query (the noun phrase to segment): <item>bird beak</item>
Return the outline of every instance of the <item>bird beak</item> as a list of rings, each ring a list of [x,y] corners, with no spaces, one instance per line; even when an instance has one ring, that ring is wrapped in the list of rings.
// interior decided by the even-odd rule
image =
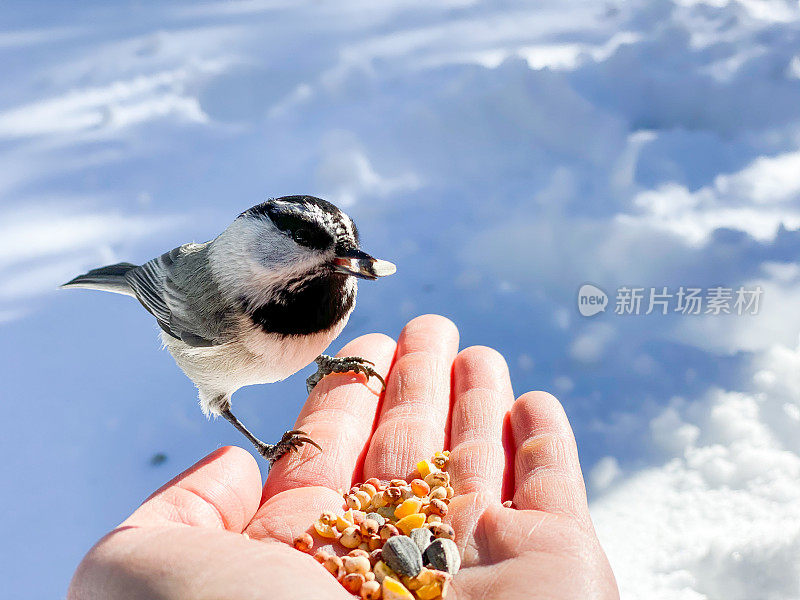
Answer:
[[[356,249],[338,252],[334,260],[334,269],[335,271],[360,278],[372,280],[395,273],[396,267],[393,263],[375,258],[360,250]]]

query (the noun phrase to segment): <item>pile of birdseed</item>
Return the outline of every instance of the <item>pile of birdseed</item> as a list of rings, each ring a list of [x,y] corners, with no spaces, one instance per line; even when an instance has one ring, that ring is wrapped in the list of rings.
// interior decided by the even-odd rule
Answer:
[[[416,464],[419,476],[410,482],[400,479],[385,481],[374,478],[352,488],[344,495],[346,510],[341,516],[326,510],[312,525],[319,536],[336,542],[351,552],[342,557],[324,549],[318,549],[314,556],[348,591],[364,600],[441,600],[446,597],[451,579],[459,569],[461,561],[452,527],[442,522],[454,493],[448,472],[449,452],[444,451]],[[311,554],[313,537],[305,532],[294,541],[294,548]]]

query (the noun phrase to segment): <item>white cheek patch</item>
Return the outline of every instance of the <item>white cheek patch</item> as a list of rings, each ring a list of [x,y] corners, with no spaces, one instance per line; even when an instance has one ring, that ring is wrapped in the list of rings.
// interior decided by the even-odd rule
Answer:
[[[274,298],[277,291],[287,289],[287,283],[307,275],[320,267],[325,260],[320,254],[302,248],[268,222],[260,219],[240,218],[235,221],[213,242],[209,255],[211,271],[221,289],[231,301],[236,301],[243,296],[255,304],[266,302]]]

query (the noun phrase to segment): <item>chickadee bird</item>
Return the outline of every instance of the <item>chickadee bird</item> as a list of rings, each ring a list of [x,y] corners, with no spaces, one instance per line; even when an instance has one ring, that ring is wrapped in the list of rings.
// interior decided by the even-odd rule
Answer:
[[[368,361],[358,357],[335,358],[321,354],[343,329],[355,304],[358,278],[373,280],[396,272],[394,264],[376,259],[359,249],[359,234],[351,218],[327,201],[312,196],[289,196],[269,200],[244,212],[214,240],[201,244],[187,243],[139,266],[125,262],[95,269],[62,285],[67,288],[89,288],[134,296],[157,319],[164,345],[182,370],[198,387],[200,403],[206,416],[222,415],[253,443],[260,454],[273,463],[291,449],[297,450],[304,442],[320,447],[301,431],[287,431],[277,444],[266,444],[254,436],[231,412],[231,395],[242,386],[281,381],[316,360],[319,370],[307,380],[309,392],[323,376],[335,372],[359,371],[385,382]]]

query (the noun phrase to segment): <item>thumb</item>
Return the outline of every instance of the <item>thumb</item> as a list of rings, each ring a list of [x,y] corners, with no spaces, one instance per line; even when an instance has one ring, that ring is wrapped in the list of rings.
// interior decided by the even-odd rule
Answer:
[[[251,454],[239,447],[228,446],[219,449],[204,458],[153,493],[121,526],[147,527],[173,524],[215,528],[241,533],[251,520],[259,506],[261,495],[261,478],[258,466]]]

